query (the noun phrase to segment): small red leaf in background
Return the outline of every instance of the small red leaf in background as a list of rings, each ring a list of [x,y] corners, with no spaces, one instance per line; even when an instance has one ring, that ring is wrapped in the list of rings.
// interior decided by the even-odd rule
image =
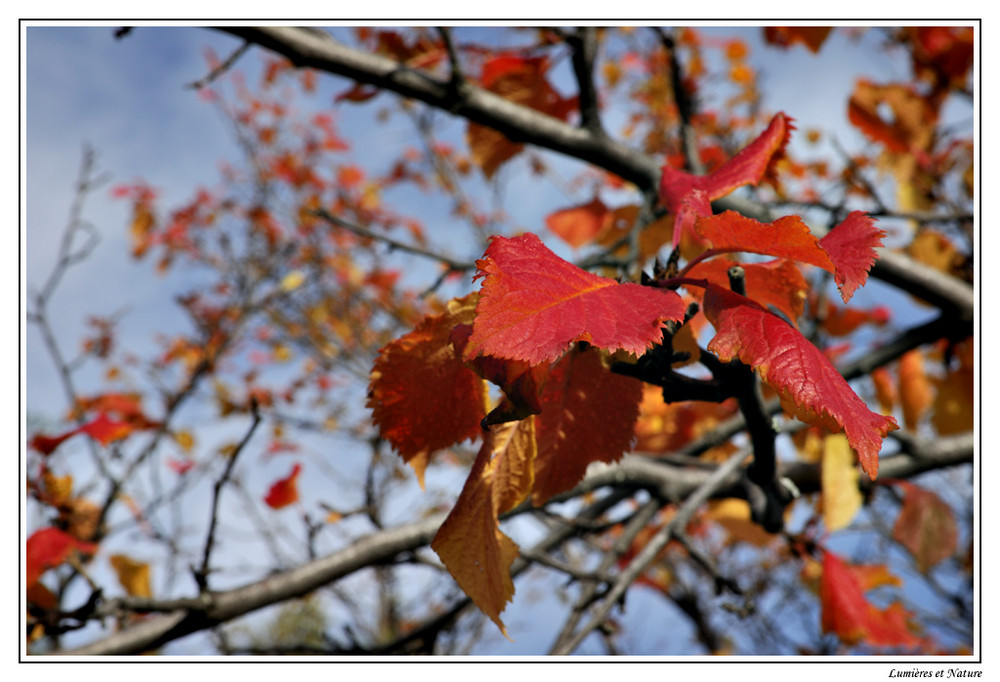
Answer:
[[[833,273],[844,302],[849,301],[855,291],[867,281],[868,273],[878,256],[874,248],[882,246],[882,239],[887,233],[876,227],[873,219],[863,212],[855,211],[849,214],[846,219],[835,227],[820,240],[820,244],[829,256],[834,265]]]
[[[547,228],[571,246],[579,247],[594,239],[605,227],[611,216],[611,211],[599,198],[595,198],[589,203],[560,210],[548,215],[545,220]]]
[[[194,466],[194,461],[189,459],[168,458],[166,462],[168,467],[178,475],[182,475],[191,470]]]
[[[65,433],[52,437],[37,434],[29,444],[34,449],[47,456],[58,447],[62,442],[75,435],[81,433],[88,435],[95,440],[105,446],[130,434],[136,428],[126,422],[120,422],[112,419],[105,413],[101,413],[97,418]]]
[[[297,480],[302,468],[300,464],[296,463],[287,477],[278,480],[272,485],[264,499],[265,503],[274,509],[279,509],[292,504],[298,501],[299,497],[297,485]]]
[[[29,590],[36,584],[43,573],[50,568],[60,565],[68,559],[74,550],[84,554],[94,554],[97,549],[96,543],[82,542],[65,532],[53,527],[46,527],[36,531],[28,538],[25,549],[26,569],[26,584]]]
[[[799,409],[798,416],[807,422],[845,430],[850,446],[857,452],[863,468],[873,481],[878,473],[878,457],[884,435],[898,427],[894,419],[871,412],[825,356],[793,327],[751,300],[710,283],[704,297],[704,312],[718,332],[707,347],[725,361],[737,358],[755,369],[764,380]]]
[[[912,633],[908,624],[909,615],[898,601],[885,609],[877,609],[865,596],[862,577],[866,573],[855,570],[868,568],[847,564],[830,551],[825,551],[820,582],[820,597],[822,608],[822,627],[824,632],[834,633],[847,644],[863,643],[875,647],[900,647],[909,649],[921,646],[924,642]]]
[[[536,419],[538,454],[535,463],[535,482],[532,494],[533,501],[537,506],[555,495],[570,489],[582,479],[590,462],[614,462],[631,446],[642,397],[642,383],[632,378],[613,373],[605,366],[600,353],[592,348],[573,351],[560,360],[552,370],[541,396],[541,413]]]
[[[472,323],[478,296],[474,294],[449,302],[444,314],[427,317],[416,329],[382,348],[371,371],[367,405],[373,412],[373,421],[380,433],[414,469],[422,486],[424,472],[431,452],[480,435],[480,422],[486,415],[486,386],[482,379],[466,366],[456,353],[450,335],[457,325]]]
[[[465,353],[467,360],[479,354],[524,361],[534,364],[555,360],[576,341],[585,341],[610,351],[622,349],[639,356],[661,340],[665,320],[681,320],[685,306],[677,293],[629,283],[624,284],[586,272],[554,254],[532,233],[514,238],[493,237],[482,259],[477,261],[479,271],[476,277],[484,279],[472,331]]]
[[[865,324],[884,325],[890,320],[891,316],[889,309],[883,306],[877,306],[870,309],[866,309],[844,306],[839,306],[828,300],[822,315],[821,328],[832,337],[841,337],[849,335]]]
[[[510,575],[510,567],[518,553],[518,546],[498,528],[498,517],[525,499],[532,487],[536,449],[534,416],[522,421],[491,427],[478,454],[458,500],[432,541],[431,546],[462,589],[485,614],[506,634],[500,615],[514,594],[514,587]]]
[[[735,155],[706,176],[696,176],[667,166],[663,166],[660,188],[661,203],[670,212],[676,215],[673,241],[674,247],[680,242],[682,232],[692,230],[696,216],[708,216],[712,215],[710,201],[723,197],[743,185],[760,183],[771,168],[773,163],[782,157],[793,129],[792,120],[783,113],[778,113],[773,118],[767,129],[757,138]]]
[[[80,427],[77,431],[88,435],[95,440],[105,446],[128,435],[134,429],[129,423],[116,421],[108,417],[106,413],[103,413],[94,420]]]
[[[936,493],[908,482],[902,481],[895,484],[903,490],[904,496],[903,504],[893,529],[893,538],[908,549],[913,555],[920,571],[926,573],[935,565],[954,555],[957,549],[957,540],[958,532],[951,509]]]
[[[480,80],[483,88],[503,98],[539,111],[564,121],[576,107],[576,97],[563,98],[552,86],[546,76],[550,61],[545,57],[526,57],[512,52],[495,56],[484,63]],[[519,153],[524,148],[522,143],[512,141],[502,133],[490,127],[470,122],[467,127],[466,138],[474,161],[488,179],[492,177],[501,165]]]
[[[801,44],[814,53],[818,53],[820,48],[834,27],[814,26],[768,26],[763,29],[766,42],[772,45],[787,49],[797,44]]]

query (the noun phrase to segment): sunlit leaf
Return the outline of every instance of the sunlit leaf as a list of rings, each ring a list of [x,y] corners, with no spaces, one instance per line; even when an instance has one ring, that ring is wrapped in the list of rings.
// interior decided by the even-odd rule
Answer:
[[[524,361],[533,364],[555,360],[576,341],[584,341],[612,351],[622,349],[639,356],[661,340],[665,321],[682,319],[685,305],[676,293],[630,283],[623,284],[587,272],[560,258],[543,245],[535,235],[529,233],[513,239],[494,237],[483,258],[478,261],[479,275],[483,281],[472,332],[465,353],[466,359],[481,354]]]
[[[898,428],[894,419],[871,412],[823,354],[788,323],[746,298],[710,283],[705,294],[705,313],[718,332],[707,347],[725,361],[737,359],[749,365],[785,399],[795,404],[799,411],[797,416],[809,422],[843,429],[851,446],[857,453],[863,468],[873,481],[877,475],[879,451],[885,434]]]

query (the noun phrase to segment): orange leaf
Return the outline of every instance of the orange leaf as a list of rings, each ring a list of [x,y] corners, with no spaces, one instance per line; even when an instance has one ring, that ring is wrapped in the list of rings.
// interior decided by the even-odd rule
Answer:
[[[877,647],[892,647],[915,648],[924,643],[912,633],[908,625],[909,615],[898,602],[885,609],[878,609],[867,600],[864,593],[862,583],[855,569],[862,568],[847,564],[830,551],[824,551],[823,570],[820,582],[820,597],[822,608],[822,631],[833,633],[846,643],[855,644],[860,642]]]
[[[955,554],[957,547],[957,529],[951,509],[939,496],[932,491],[919,487],[908,482],[900,482],[896,484],[904,490],[903,504],[893,529],[893,537],[912,553],[920,571],[926,573],[935,565]]]
[[[852,448],[857,452],[865,471],[873,481],[878,473],[878,457],[884,435],[898,427],[893,417],[884,417],[869,410],[827,358],[792,326],[752,301],[713,284],[709,284],[704,299],[704,312],[718,332],[707,347],[725,361],[737,358],[752,367],[786,400],[792,401],[801,412],[798,416],[811,423],[843,429]]]
[[[695,264],[687,273],[689,277],[708,281],[725,287],[729,286],[728,269],[734,265],[741,265],[745,274],[746,296],[766,307],[772,306],[781,312],[794,324],[803,312],[808,285],[799,267],[789,260],[778,259],[764,263],[739,263],[720,257]],[[691,292],[696,298],[700,298],[699,290],[695,289]]]
[[[151,597],[150,578],[150,564],[134,560],[123,554],[116,554],[109,557],[110,562],[118,577],[119,582],[129,595],[141,597]]]
[[[917,349],[906,352],[899,360],[899,389],[904,418],[904,424],[908,430],[915,430],[919,422],[933,403],[934,397],[932,387],[924,372],[922,353]]]
[[[302,468],[299,463],[295,463],[291,471],[287,477],[277,480],[270,488],[264,499],[265,503],[274,509],[279,509],[292,504],[299,500],[299,495],[297,485],[297,480]]]
[[[500,615],[514,594],[514,587],[510,575],[510,567],[518,553],[518,546],[498,528],[498,517],[526,499],[533,482],[533,462],[536,454],[535,417],[529,417],[523,421],[491,427],[478,454],[457,502],[430,544],[461,588],[486,615],[506,634]]]
[[[29,590],[36,584],[43,573],[50,568],[58,566],[67,560],[74,551],[84,554],[94,554],[97,549],[96,543],[82,542],[65,532],[53,527],[46,527],[36,531],[28,538],[25,549],[26,571],[26,584]]]
[[[595,238],[605,227],[611,216],[611,212],[600,199],[596,197],[589,203],[560,210],[548,215],[545,220],[547,228],[561,238],[571,246],[579,247]]]
[[[480,421],[486,416],[486,385],[475,373],[465,366],[452,345],[450,336],[456,325],[472,323],[478,294],[451,301],[443,314],[426,318],[416,329],[381,349],[371,372],[367,405],[373,412],[373,420],[383,438],[390,442],[404,460],[413,466],[422,485],[427,459],[431,452],[480,435]]]
[[[556,359],[576,341],[584,341],[612,351],[621,349],[639,355],[662,340],[662,329],[666,320],[681,320],[685,306],[677,293],[629,283],[624,284],[586,272],[555,255],[532,233],[510,239],[494,236],[483,258],[477,261],[479,271],[476,277],[484,279],[472,332],[464,356],[469,359],[481,354],[524,361],[535,364]]]
[[[537,110],[564,121],[575,107],[576,98],[564,98],[551,86],[546,77],[549,61],[544,57],[525,57],[510,53],[496,56],[486,62],[483,66],[481,81],[484,88],[508,100]],[[499,167],[523,149],[523,144],[511,141],[502,133],[492,128],[470,122],[467,128],[466,137],[474,162],[480,167],[487,178],[491,178]]]
[[[911,86],[902,84],[877,85],[865,79],[860,79],[849,101],[848,116],[851,123],[862,131],[870,140],[884,144],[889,152],[900,154],[913,153],[929,149],[935,134],[938,113],[935,106]]]
[[[572,351],[553,368],[541,396],[542,410],[536,420],[538,455],[535,465],[535,483],[532,495],[534,504],[539,505],[554,495],[570,489],[582,479],[589,464],[593,462],[611,462],[619,459],[632,443],[642,395],[642,384],[634,379],[613,373],[604,364],[600,353],[591,348]]]
[[[883,413],[888,413],[892,411],[898,399],[898,393],[892,377],[886,368],[880,367],[872,371],[870,375],[873,381],[875,387],[876,395]]]

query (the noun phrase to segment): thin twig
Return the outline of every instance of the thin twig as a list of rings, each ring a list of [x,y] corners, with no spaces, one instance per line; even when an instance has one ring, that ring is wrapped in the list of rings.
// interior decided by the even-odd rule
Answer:
[[[249,442],[257,428],[261,420],[256,400],[251,399],[251,409],[252,421],[249,428],[228,459],[224,471],[213,487],[213,494],[211,506],[209,527],[204,547],[201,565],[193,574],[201,592],[207,591],[207,577],[209,573],[209,564],[215,541],[215,531],[217,526],[219,502],[223,488],[229,480],[239,454]]]

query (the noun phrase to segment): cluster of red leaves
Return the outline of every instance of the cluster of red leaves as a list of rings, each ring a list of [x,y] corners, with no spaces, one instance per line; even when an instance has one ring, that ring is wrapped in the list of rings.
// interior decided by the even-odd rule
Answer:
[[[61,443],[75,435],[83,433],[104,446],[126,437],[135,431],[159,427],[160,423],[147,417],[141,407],[141,397],[135,394],[109,393],[86,399],[80,399],[71,416],[76,417],[88,412],[97,413],[96,417],[75,428],[54,436],[36,434],[29,443],[30,447],[46,456],[54,451]]]
[[[587,272],[558,257],[531,233],[512,238],[494,237],[477,265],[480,292],[450,302],[443,313],[427,318],[418,328],[383,348],[372,371],[368,403],[380,432],[415,469],[421,481],[431,452],[483,435],[483,443],[460,497],[432,545],[465,592],[503,630],[499,615],[514,592],[508,573],[517,546],[498,529],[499,516],[530,497],[536,506],[578,484],[590,462],[614,462],[633,444],[643,384],[608,370],[610,353],[641,355],[662,341],[665,322],[683,320],[686,305],[675,286],[703,288],[703,311],[717,331],[707,348],[724,361],[738,359],[754,368],[801,419],[843,432],[872,480],[876,476],[882,438],[897,426],[894,419],[871,412],[824,355],[791,324],[760,304],[773,303],[793,320],[800,314],[806,287],[798,268],[806,264],[832,273],[845,303],[865,281],[883,234],[865,214],[854,213],[819,240],[796,215],[766,224],[729,212],[713,216],[709,202],[744,184],[759,182],[787,143],[791,120],[780,113],[758,139],[705,177],[665,169],[660,198],[676,216],[674,243],[686,229],[706,247],[680,273],[685,276],[648,286],[619,282]],[[580,244],[607,228],[608,210],[597,199],[588,205],[549,217],[550,228]],[[776,260],[747,266],[760,302],[724,289],[723,270],[712,266],[719,255],[737,252],[763,254]],[[487,76],[498,79],[524,60],[490,64]],[[486,382],[499,386],[504,396],[491,411],[486,403]],[[765,294],[781,281],[785,292]]]

